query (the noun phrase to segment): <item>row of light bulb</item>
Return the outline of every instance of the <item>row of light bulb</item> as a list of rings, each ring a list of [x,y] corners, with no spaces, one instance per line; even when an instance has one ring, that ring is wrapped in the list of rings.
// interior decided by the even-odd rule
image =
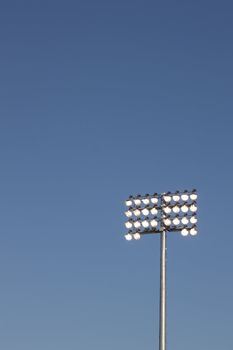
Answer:
[[[167,203],[169,203],[173,200],[175,202],[177,202],[181,200],[185,202],[189,200],[190,198],[193,201],[197,200],[197,195],[194,191],[194,193],[188,194],[184,193],[180,195],[180,194],[177,193],[173,195],[163,195],[162,199]]]
[[[185,228],[181,230],[181,235],[184,236],[188,236],[190,234],[191,236],[195,236],[197,235],[197,231],[196,227],[193,227],[190,229]],[[139,240],[141,237],[141,236],[140,232],[138,232],[131,234],[132,233],[128,233],[125,235],[125,239],[128,241],[130,241],[134,238],[135,240]]]
[[[173,213],[177,214],[181,212],[186,213],[190,210],[191,212],[195,212],[197,211],[197,207],[196,203],[194,203],[190,205],[183,204],[185,205],[180,206],[176,205],[172,207],[168,206],[162,208],[164,209],[162,209],[164,213],[169,214],[173,212]]]
[[[189,211],[193,212],[194,214],[197,210],[197,208],[196,204],[188,205],[184,204],[186,205],[179,206],[177,205],[173,207],[171,207],[167,206],[162,209],[164,213],[169,214],[173,213],[177,214],[181,212],[186,213]],[[149,214],[156,215],[158,214],[158,209],[156,208],[155,207],[150,209],[151,208],[144,207],[146,208],[140,209],[136,208],[132,210],[127,210],[125,213],[125,215],[129,218],[133,216],[134,214],[137,218],[138,217],[142,214],[145,216],[148,216]]]
[[[148,216],[149,214],[156,215],[158,214],[158,209],[156,208],[146,208],[146,207],[141,210],[137,208],[132,210],[127,210],[125,213],[126,216],[128,217],[132,217],[133,215],[133,214],[137,217],[141,215],[142,213],[144,216]]]
[[[194,192],[190,194],[185,193],[181,194],[177,193],[172,195],[168,194],[163,195],[162,198],[165,203],[169,203],[173,200],[174,202],[178,202],[181,200],[185,202],[189,201],[189,199],[193,201],[197,200],[197,194]],[[157,204],[159,200],[160,199],[156,196],[150,196],[152,197],[138,198],[130,198],[126,200],[126,206],[130,207],[130,206],[134,205],[136,206],[140,206],[141,204],[148,205],[151,203],[153,204]]]
[[[170,218],[165,218],[163,221],[163,222],[165,225],[166,226],[171,226],[172,224],[176,226],[181,225],[179,224],[188,225],[189,223],[194,224],[198,223],[197,222],[197,220],[196,216],[193,216],[189,218],[185,217],[182,218],[176,217],[174,219]]]
[[[131,241],[134,237],[135,240],[139,240],[141,238],[141,234],[139,232],[135,232],[137,233],[131,234],[129,233],[125,235],[125,239],[128,241]]]
[[[146,220],[138,221],[133,221],[135,222],[130,221],[126,222],[125,225],[127,229],[130,229],[134,227],[137,229],[139,229],[141,226],[145,228],[149,228],[149,226],[153,227],[154,228],[158,226],[158,221],[156,219],[148,220],[144,219]]]
[[[129,207],[133,205],[140,206],[141,204],[148,205],[151,203],[153,204],[157,204],[158,202],[158,198],[154,196],[155,197],[146,198],[138,199],[140,198],[130,199],[130,197],[127,201],[126,199],[126,206],[130,206]]]
[[[197,235],[197,231],[196,227],[193,227],[190,229],[185,228],[181,230],[181,235],[184,236],[188,236],[190,234],[191,236],[195,236]]]
[[[171,226],[172,224],[176,226],[180,225],[181,224],[186,225],[191,224],[195,224],[197,223],[197,219],[196,216],[193,216],[189,218],[185,217],[182,218],[176,217],[174,219],[168,218],[163,219],[163,224],[164,222],[165,226]],[[142,226],[142,227],[147,228],[150,226],[153,228],[157,227],[158,226],[158,222],[155,218],[151,220],[149,220],[145,219],[141,221],[138,220],[133,222],[134,221],[129,221],[125,223],[126,228],[129,229],[133,228],[134,226],[137,230],[138,229]]]

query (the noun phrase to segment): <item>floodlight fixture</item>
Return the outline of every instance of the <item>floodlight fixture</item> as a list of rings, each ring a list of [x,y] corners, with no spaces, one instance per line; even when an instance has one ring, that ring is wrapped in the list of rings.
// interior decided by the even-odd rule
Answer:
[[[160,319],[159,342],[159,350],[166,350],[166,256],[167,252],[166,247],[167,234],[170,234],[170,232],[179,233],[183,236],[196,236],[198,232],[197,229],[197,202],[198,196],[196,190],[189,191],[185,189],[184,191],[168,192],[160,194],[156,193],[143,195],[131,196],[125,201],[127,208],[125,214],[128,220],[125,224],[128,231],[125,235],[126,241],[138,240],[145,235],[156,234],[160,234],[160,252],[161,256],[160,263]]]

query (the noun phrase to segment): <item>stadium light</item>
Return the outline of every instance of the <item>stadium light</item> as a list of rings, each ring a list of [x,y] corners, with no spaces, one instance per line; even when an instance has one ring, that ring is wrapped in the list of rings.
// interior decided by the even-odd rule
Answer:
[[[138,195],[134,197],[130,196],[125,203],[127,207],[125,214],[128,220],[125,224],[128,231],[125,235],[126,241],[139,240],[142,236],[150,234],[160,234],[160,319],[159,342],[159,350],[166,350],[166,255],[167,251],[166,246],[167,233],[173,232],[178,233],[185,237],[188,236],[196,236],[198,232],[197,229],[197,218],[196,214],[197,210],[197,198],[198,198],[196,190],[189,191],[185,190],[185,191],[168,192],[160,194],[155,193],[152,195],[147,194],[144,196]]]

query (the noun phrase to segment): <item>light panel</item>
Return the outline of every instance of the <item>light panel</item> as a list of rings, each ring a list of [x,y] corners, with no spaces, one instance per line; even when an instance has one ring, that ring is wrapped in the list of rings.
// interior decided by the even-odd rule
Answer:
[[[196,211],[197,213],[197,200],[198,196],[196,190],[190,191],[186,190],[182,192],[168,192],[160,194],[155,193],[152,195],[147,194],[142,196],[138,195],[134,197],[130,196],[125,202],[127,209],[124,213],[129,220],[124,224],[129,231],[125,236],[127,240],[136,239],[140,239],[141,234],[154,233],[159,233],[163,231],[172,232],[179,232],[184,236],[190,235],[194,237],[197,233],[196,225],[197,223]]]

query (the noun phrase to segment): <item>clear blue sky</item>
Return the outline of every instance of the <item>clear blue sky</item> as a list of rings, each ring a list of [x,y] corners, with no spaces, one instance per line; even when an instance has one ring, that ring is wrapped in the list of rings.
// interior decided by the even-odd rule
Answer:
[[[0,348],[6,350],[127,350],[158,349],[159,251],[159,237],[147,237],[139,242],[126,242],[123,238],[124,230],[124,199],[130,194],[164,191],[197,187],[199,194],[199,237],[192,239],[170,234],[168,245],[168,349],[179,350],[213,349],[233,349],[232,323],[233,313],[232,247],[233,243],[232,219],[233,175],[232,153],[233,145],[233,101],[232,97],[233,73],[232,21],[233,9],[232,1],[174,1],[162,2],[145,0],[89,1],[54,0],[34,1],[2,1],[0,5],[0,161],[1,165],[0,198]]]

